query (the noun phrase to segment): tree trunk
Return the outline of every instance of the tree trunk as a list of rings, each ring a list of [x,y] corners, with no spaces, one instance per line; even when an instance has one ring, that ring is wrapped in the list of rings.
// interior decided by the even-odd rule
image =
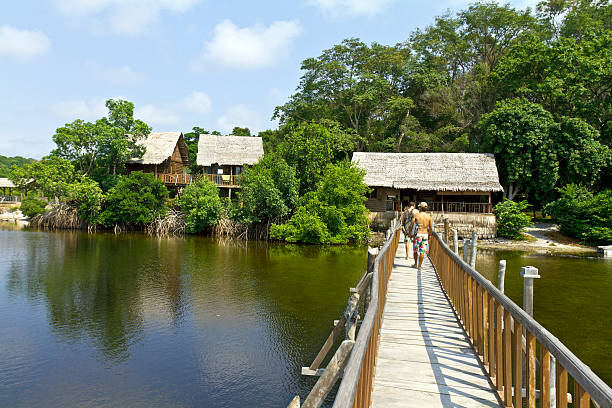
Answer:
[[[504,196],[510,200],[513,200],[516,195],[518,194],[519,190],[514,184],[508,184],[506,189],[504,192]]]

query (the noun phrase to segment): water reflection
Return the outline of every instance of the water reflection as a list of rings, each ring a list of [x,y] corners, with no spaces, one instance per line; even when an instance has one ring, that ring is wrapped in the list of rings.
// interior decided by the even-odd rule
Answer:
[[[294,394],[306,394],[315,379],[299,377],[299,368],[313,358],[342,310],[348,294],[348,287],[354,284],[365,265],[365,249],[350,247],[321,248],[292,245],[270,245],[258,242],[221,244],[205,238],[156,239],[138,235],[89,234],[69,232],[54,233],[0,230],[0,242],[6,253],[0,265],[0,401],[8,401],[10,406],[196,406],[285,405]],[[45,369],[50,367],[64,376],[51,376]]]

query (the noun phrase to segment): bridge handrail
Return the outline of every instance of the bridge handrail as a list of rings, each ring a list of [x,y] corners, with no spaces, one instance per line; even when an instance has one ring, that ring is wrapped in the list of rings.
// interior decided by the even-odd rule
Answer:
[[[344,370],[343,377],[332,408],[369,407],[370,403],[374,366],[378,349],[379,333],[388,280],[393,267],[393,262],[399,239],[399,232],[401,228],[401,224],[398,219],[394,219],[389,230],[390,235],[374,260],[371,292],[372,296],[369,306],[363,320],[350,356]]]
[[[460,316],[466,329],[478,353],[485,356],[483,363],[491,362],[491,356],[487,349],[486,331],[488,327],[489,337],[493,329],[497,330],[497,324],[487,325],[486,317],[482,319],[482,314],[486,314],[487,304],[496,306],[499,313],[499,305],[511,315],[515,322],[515,328],[519,328],[517,324],[526,330],[528,335],[533,336],[557,361],[557,365],[565,374],[557,372],[556,376],[565,375],[563,388],[567,387],[567,373],[581,386],[582,390],[575,389],[574,404],[581,400],[576,406],[588,406],[589,397],[600,407],[612,407],[612,389],[560,341],[489,281],[451,250],[438,233],[434,232],[430,257],[446,293]],[[501,387],[501,375],[497,375],[496,381],[498,392],[504,391],[506,381]],[[465,273],[468,279],[450,272],[458,267]],[[471,283],[469,278],[476,282],[480,289],[476,286],[470,291]],[[489,364],[489,376],[493,377],[493,366]],[[503,399],[512,399],[512,390]],[[560,398],[564,399],[565,393],[557,391]],[[480,311],[476,310],[479,306],[480,301]],[[510,319],[503,319],[509,323]],[[437,254],[438,249],[443,250]]]

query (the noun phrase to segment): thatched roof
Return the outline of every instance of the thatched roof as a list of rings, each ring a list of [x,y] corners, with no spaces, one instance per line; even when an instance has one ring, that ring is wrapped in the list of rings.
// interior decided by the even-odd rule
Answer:
[[[366,171],[365,182],[368,186],[383,187],[392,187],[400,189],[407,189],[443,191],[503,191],[499,181],[495,160],[493,154],[473,153],[383,153],[355,152],[352,161]]]
[[[15,185],[7,178],[0,178],[0,188],[15,188]]]
[[[146,139],[141,140],[137,142],[139,145],[144,146],[146,150],[142,158],[133,158],[128,160],[128,163],[149,164],[161,164],[172,155],[177,144],[182,134],[181,132],[151,132]]]
[[[204,134],[199,137],[197,158],[196,163],[201,166],[210,166],[215,163],[221,165],[254,165],[264,153],[262,140],[260,137],[238,136],[221,136]]]

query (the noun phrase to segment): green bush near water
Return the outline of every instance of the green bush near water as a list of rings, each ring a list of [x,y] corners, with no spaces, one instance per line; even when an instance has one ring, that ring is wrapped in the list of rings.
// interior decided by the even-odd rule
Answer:
[[[554,219],[559,225],[562,234],[579,239],[587,245],[603,245],[612,244],[612,190],[604,190],[597,194],[593,193],[586,188],[575,184],[570,184],[557,190],[562,194],[560,198],[548,204],[543,211]]]
[[[525,200],[518,202],[506,199],[494,206],[494,212],[497,219],[497,235],[501,237],[505,237],[517,240],[521,239],[522,237],[521,233],[524,228],[532,225],[531,218],[533,218],[524,212],[528,206],[527,200]]]
[[[224,206],[222,200],[219,196],[219,190],[213,182],[205,179],[200,178],[195,181],[184,189],[178,202],[181,212],[186,216],[186,231],[189,233],[198,233],[203,232],[210,228],[215,226],[219,221],[224,210]]]
[[[22,200],[20,209],[22,213],[26,216],[30,218],[43,213],[47,211],[45,208],[47,204],[44,200],[41,200],[34,197],[27,197]]]

